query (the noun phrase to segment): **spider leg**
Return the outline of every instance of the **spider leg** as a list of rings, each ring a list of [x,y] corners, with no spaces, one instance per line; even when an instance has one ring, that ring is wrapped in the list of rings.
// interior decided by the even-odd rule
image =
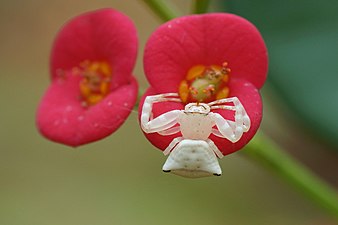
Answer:
[[[226,138],[232,142],[234,143],[238,141],[242,136],[244,132],[246,132],[250,129],[250,125],[251,125],[250,119],[245,110],[243,106],[237,97],[233,97],[228,99],[223,99],[212,102],[212,104],[216,104],[228,102],[233,102],[234,106],[233,105],[235,112],[235,121],[232,121],[224,119],[220,114],[216,113],[212,113],[216,126],[218,130],[214,129],[212,131],[213,134],[217,136]]]
[[[230,98],[219,99],[212,102],[210,102],[207,104],[211,107],[215,105],[223,104],[225,103],[229,103],[233,102],[235,98],[237,99],[237,97],[230,97]]]
[[[164,136],[169,135],[170,135],[180,132],[180,128],[179,126],[175,126],[175,127],[170,128],[166,130],[160,131],[158,133]]]
[[[144,102],[141,115],[141,127],[144,132],[149,133],[153,133],[163,131],[168,129],[174,126],[177,122],[178,117],[182,113],[181,110],[173,110],[165,113],[153,119],[152,116],[152,109],[153,103],[160,102],[169,101],[173,101],[180,102],[180,98],[173,98],[171,97],[176,97],[179,95],[176,93],[166,93],[168,94],[163,94],[151,96],[147,96]]]
[[[183,140],[183,137],[176,137],[178,138],[174,138],[172,141],[163,152],[164,155],[168,155],[177,144],[182,140]]]
[[[218,129],[216,129],[212,128],[212,134],[216,135],[215,136],[223,138],[224,137]]]
[[[245,131],[249,130],[251,124],[250,123],[250,119],[247,114],[243,106],[240,101],[237,97],[233,97],[229,98],[221,99],[208,103],[208,104],[211,108],[212,109],[223,109],[236,111],[236,115],[240,117],[241,114],[242,116],[242,118],[238,118],[238,122],[242,122],[239,120],[243,120],[244,128]],[[229,121],[229,124],[234,128],[236,127],[235,122],[231,121]],[[231,101],[234,105],[233,106],[229,105],[224,105],[224,103],[231,103]]]
[[[217,156],[219,159],[220,157],[220,159],[224,157],[223,153],[222,153],[214,143],[212,140],[208,139],[206,141],[209,145],[210,147]]]
[[[244,132],[246,132],[250,129],[251,123],[250,119],[247,113],[246,112],[244,107],[237,97],[233,97],[233,102],[236,109],[235,116],[235,122],[233,122],[231,123],[235,123],[235,127],[239,126],[240,124],[242,127]]]

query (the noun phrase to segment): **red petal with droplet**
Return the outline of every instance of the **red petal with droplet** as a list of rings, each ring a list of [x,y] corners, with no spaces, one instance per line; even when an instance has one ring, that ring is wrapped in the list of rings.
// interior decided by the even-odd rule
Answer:
[[[112,9],[100,9],[100,10],[84,13],[72,19],[61,28],[55,39],[51,54],[51,75],[53,79],[57,77],[59,71],[69,70],[74,67],[78,67],[80,63],[86,60],[95,61],[104,61],[110,64],[113,70],[112,85],[111,90],[123,84],[128,83],[136,60],[138,43],[136,29],[133,23],[128,17],[117,11]]]
[[[77,98],[79,96],[78,83],[78,77],[72,76],[66,81],[57,81],[52,83],[45,94],[41,102],[37,112],[37,125],[41,133],[50,140],[74,147],[99,140],[109,135],[118,129],[128,117],[134,106],[137,98],[137,93],[138,89],[136,80],[133,78],[129,84],[121,86],[107,96],[99,103],[88,108],[82,107]]]
[[[39,106],[37,113],[37,125],[40,132],[46,137],[51,140],[71,146],[77,146],[99,140],[109,135],[119,128],[129,115],[136,101],[138,88],[136,80],[132,75],[132,71],[134,66],[137,52],[137,36],[135,27],[129,18],[113,9],[102,9],[97,11],[88,12],[76,17],[65,24],[58,34],[55,40],[51,55],[51,69],[52,83],[46,92]],[[87,108],[82,106],[81,94],[79,88],[79,83],[82,77],[72,71],[72,68],[77,67],[85,60],[96,61],[101,61],[109,63],[113,71],[111,83],[111,91],[103,100],[96,104]]]

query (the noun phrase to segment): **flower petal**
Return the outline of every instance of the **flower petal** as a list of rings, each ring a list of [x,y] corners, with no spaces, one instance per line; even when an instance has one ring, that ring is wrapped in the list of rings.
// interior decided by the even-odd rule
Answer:
[[[234,96],[238,97],[245,109],[251,121],[251,127],[248,132],[244,133],[240,140],[235,143],[231,143],[229,140],[211,135],[209,138],[213,140],[223,154],[226,155],[239,150],[249,142],[257,131],[259,127],[262,117],[262,104],[260,95],[256,87],[250,83],[244,80],[239,79],[233,80],[230,84],[230,89],[233,91],[230,93],[230,97]],[[174,138],[182,136],[180,132],[176,134],[167,136],[163,136],[157,133],[145,134],[146,138],[155,146],[163,151],[170,143]],[[163,102],[154,104],[152,110],[154,118],[166,112],[176,109],[180,110],[184,109],[184,105],[180,103],[170,102]],[[221,114],[223,118],[225,118],[233,121],[234,119],[233,111],[227,110],[213,110],[213,112]],[[139,117],[140,117],[144,100],[146,96],[160,94],[153,88],[149,88],[143,97],[140,103],[139,110]]]
[[[111,89],[117,88],[122,84],[128,83],[135,63],[137,52],[137,33],[134,25],[128,17],[117,11],[112,9],[102,9],[85,13],[74,18],[64,25],[58,34],[54,42],[51,55],[51,75],[53,79],[58,76],[58,71],[63,71],[78,67],[80,63],[86,60],[99,61],[107,61],[113,69],[112,85]]]
[[[41,133],[50,140],[74,147],[101,139],[109,135],[120,127],[132,110],[137,98],[137,81],[133,78],[130,83],[119,87],[112,92],[97,104],[87,109],[81,106],[81,105],[76,97],[79,93],[78,86],[78,77],[74,76],[70,76],[66,81],[59,80],[51,84],[41,102],[37,114],[37,125]]]
[[[258,88],[262,86],[266,78],[267,70],[267,51],[263,40],[256,27],[246,20],[236,15],[221,13],[212,13],[210,14],[185,16],[169,21],[158,28],[152,35],[148,41],[145,49],[144,62],[145,72],[149,82],[158,92],[177,92],[179,82],[184,79],[189,69],[194,66],[199,64],[208,65],[221,65],[226,61],[231,69],[231,78],[239,79],[245,79],[253,84]]]

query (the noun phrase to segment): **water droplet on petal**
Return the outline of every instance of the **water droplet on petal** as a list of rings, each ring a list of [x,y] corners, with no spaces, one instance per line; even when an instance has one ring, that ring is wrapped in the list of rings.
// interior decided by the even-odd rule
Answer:
[[[68,105],[65,110],[68,112],[72,111],[73,110],[72,106]]]

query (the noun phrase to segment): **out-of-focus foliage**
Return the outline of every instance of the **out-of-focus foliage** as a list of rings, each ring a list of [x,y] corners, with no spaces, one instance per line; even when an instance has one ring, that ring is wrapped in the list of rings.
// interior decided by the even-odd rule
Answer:
[[[269,49],[270,63],[269,81],[283,100],[285,100],[289,107],[295,111],[306,127],[311,128],[315,133],[328,140],[333,144],[338,146],[338,121],[337,117],[338,113],[338,65],[337,61],[338,57],[338,1],[332,0],[319,1],[313,0],[300,0],[296,1],[290,0],[281,1],[277,0],[261,0],[257,1],[245,0],[226,1],[226,11],[232,12],[240,15],[246,18],[255,24],[261,31]]]

